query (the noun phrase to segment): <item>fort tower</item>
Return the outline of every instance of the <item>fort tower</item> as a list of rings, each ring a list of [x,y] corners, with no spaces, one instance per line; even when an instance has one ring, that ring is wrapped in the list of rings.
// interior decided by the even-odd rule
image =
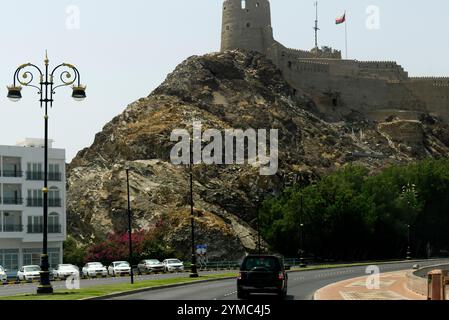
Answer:
[[[225,0],[223,4],[222,34],[221,47],[221,51],[236,49],[238,48],[257,51],[266,54],[267,48],[271,46],[273,42],[273,31],[271,25],[271,17],[270,4],[268,0]]]

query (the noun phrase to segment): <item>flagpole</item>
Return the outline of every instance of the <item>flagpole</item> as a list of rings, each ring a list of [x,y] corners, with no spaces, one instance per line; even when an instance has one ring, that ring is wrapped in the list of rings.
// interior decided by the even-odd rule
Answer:
[[[346,10],[345,12],[345,45],[346,61],[348,58],[348,45],[347,28],[347,22],[348,20],[346,14]]]

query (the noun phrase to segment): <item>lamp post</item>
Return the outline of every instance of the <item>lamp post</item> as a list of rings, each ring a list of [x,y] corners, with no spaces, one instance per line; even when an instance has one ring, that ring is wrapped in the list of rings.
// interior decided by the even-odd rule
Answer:
[[[134,277],[132,261],[133,254],[132,239],[132,220],[130,198],[129,176],[129,166],[124,167],[126,171],[127,189],[127,204],[128,222],[128,226],[129,246],[129,252],[130,268],[131,266],[130,272],[131,284],[134,284]]]
[[[406,260],[411,260],[411,256],[410,239],[410,226],[411,228],[410,224],[407,224],[408,233],[407,238],[408,238],[407,243],[407,253]]]
[[[402,187],[402,191],[401,198],[406,201],[407,209],[409,215],[413,216],[413,213],[415,213],[417,209],[418,204],[417,203],[418,193],[416,190],[416,185],[414,184],[408,183]],[[412,218],[409,218],[409,223],[405,226],[407,226],[407,245],[406,260],[410,260],[411,258],[411,226],[410,222],[412,222]]]
[[[299,264],[300,268],[305,268],[306,266],[303,255],[304,253],[304,238],[303,207],[303,194],[301,191],[300,197],[300,201],[299,224],[299,247],[298,251],[299,259]],[[292,185],[299,184],[301,188],[303,185],[303,175],[296,173],[289,174],[292,178],[290,179],[289,175],[282,171],[281,175],[283,183],[284,188]]]
[[[189,276],[191,278],[198,278],[199,276],[197,269],[196,263],[195,240],[194,210],[193,189],[193,146],[191,140],[189,148],[190,150],[189,173],[190,196],[190,200],[191,232],[191,272]]]
[[[48,180],[48,106],[53,107],[53,97],[55,90],[61,87],[72,86],[72,97],[79,102],[86,98],[85,86],[81,86],[79,70],[71,64],[63,63],[57,66],[50,72],[49,69],[49,61],[47,53],[44,62],[45,68],[44,72],[34,64],[28,63],[20,65],[15,71],[12,86],[8,86],[8,97],[11,101],[16,102],[22,98],[21,91],[23,86],[32,87],[38,90],[40,106],[44,108],[44,137],[45,141],[44,150],[44,185],[42,190],[43,194],[43,245],[41,259],[40,283],[37,289],[37,294],[49,294],[53,293],[53,288],[50,282],[49,262],[48,251]],[[54,81],[55,75],[59,75],[60,83],[56,85]],[[37,72],[39,82],[34,84],[35,76],[32,71]]]
[[[306,266],[303,255],[304,250],[304,242],[303,231],[304,225],[302,221],[303,217],[303,195],[301,191],[300,201],[300,205],[301,205],[299,221],[300,225],[299,224],[300,230],[300,239],[299,258],[300,268],[305,268]]]
[[[258,243],[258,254],[261,255],[261,242],[260,225],[260,206],[261,200],[259,195],[258,195],[256,200],[257,202],[257,225]],[[263,203],[263,200],[262,201]]]

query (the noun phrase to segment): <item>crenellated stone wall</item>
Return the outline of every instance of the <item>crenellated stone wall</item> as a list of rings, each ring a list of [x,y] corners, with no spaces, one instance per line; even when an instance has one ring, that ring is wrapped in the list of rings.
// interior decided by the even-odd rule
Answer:
[[[271,15],[270,4],[268,0],[246,0],[244,9],[241,0],[225,0],[223,6],[223,12],[222,51],[233,49],[242,49],[258,51],[264,54],[278,66],[286,79],[298,93],[309,95],[316,103],[320,111],[332,117],[338,118],[356,112],[364,113],[368,119],[382,121],[384,116],[388,117],[392,115],[399,117],[406,115],[406,119],[415,118],[424,113],[430,113],[449,122],[449,77],[431,77],[411,78],[402,66],[393,61],[369,61],[347,60],[342,59],[340,51],[325,47],[321,49],[311,51],[287,48],[274,39],[271,24]]]

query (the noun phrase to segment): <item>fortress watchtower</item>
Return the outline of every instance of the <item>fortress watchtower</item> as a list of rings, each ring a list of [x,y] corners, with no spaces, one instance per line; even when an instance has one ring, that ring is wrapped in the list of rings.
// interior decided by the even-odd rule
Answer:
[[[271,25],[271,15],[270,4],[268,0],[225,0],[223,4],[222,34],[221,45],[221,51],[229,50],[238,48],[257,51],[266,55],[268,48],[274,43],[273,32]]]

